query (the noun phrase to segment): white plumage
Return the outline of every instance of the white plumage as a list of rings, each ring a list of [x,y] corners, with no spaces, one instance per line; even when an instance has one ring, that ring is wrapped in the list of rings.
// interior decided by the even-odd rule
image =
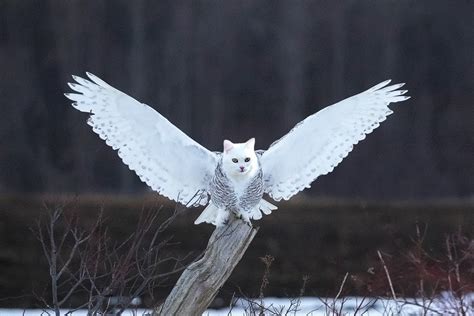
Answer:
[[[76,76],[72,76],[76,82],[68,84],[76,93],[64,94],[70,99],[74,101],[73,106],[80,111],[90,113],[88,123],[99,136],[118,153],[123,162],[154,190],[171,199],[188,206],[205,205],[209,203],[210,184],[215,175],[219,161],[224,160],[223,170],[229,178],[230,183],[238,183],[233,174],[225,172],[233,165],[224,159],[226,151],[222,154],[211,152],[190,138],[155,110],[114,88],[94,75],[87,73],[91,81]],[[403,84],[389,85],[390,79],[354,96],[327,107],[301,121],[286,135],[271,145],[268,150],[258,154],[259,164],[250,164],[245,168],[261,168],[263,175],[263,191],[275,200],[288,199],[311,184],[319,176],[331,172],[348,154],[356,143],[362,140],[393,112],[387,107],[391,103],[403,101],[410,97],[404,96],[407,90],[398,90]],[[250,218],[257,219],[261,217],[261,211],[268,215],[275,207],[262,199],[259,205],[255,205],[256,210]],[[202,214],[197,222],[207,221],[216,225],[216,216],[221,216],[211,203],[207,212]],[[236,166],[244,162],[236,162]],[[241,197],[237,193],[237,200]]]
[[[312,115],[296,125],[289,133],[271,145],[269,149],[263,153],[261,160],[266,186],[265,191],[276,201],[283,199],[287,200],[298,192],[305,188],[309,188],[311,183],[319,176],[329,173],[344,159],[358,142],[362,140],[393,112],[387,107],[391,103],[403,101],[410,97],[403,96],[408,90],[396,90],[404,84],[388,85],[389,79],[363,92],[327,107]]]
[[[73,78],[79,84],[69,83],[70,87],[80,93],[65,95],[76,102],[72,104],[77,110],[91,114],[88,123],[92,128],[109,146],[118,151],[118,155],[129,168],[137,173],[141,180],[149,185],[152,189],[169,198],[183,204],[192,204],[203,205],[207,204],[207,189],[217,161],[216,155],[203,147],[186,135],[155,110],[114,88],[92,74],[88,73],[89,77],[93,82],[74,76]]]

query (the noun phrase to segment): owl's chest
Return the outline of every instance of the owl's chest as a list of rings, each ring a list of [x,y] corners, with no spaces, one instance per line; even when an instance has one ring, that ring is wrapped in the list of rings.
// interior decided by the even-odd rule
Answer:
[[[224,206],[226,207],[239,205],[240,206],[245,206],[244,208],[252,207],[258,203],[262,197],[263,193],[263,181],[260,173],[248,179],[233,180],[227,177],[221,172],[217,172],[211,182],[211,198],[214,203],[219,206]]]

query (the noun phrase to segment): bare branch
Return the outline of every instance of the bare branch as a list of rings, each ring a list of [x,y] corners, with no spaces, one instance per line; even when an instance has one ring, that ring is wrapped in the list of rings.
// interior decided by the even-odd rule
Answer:
[[[397,301],[397,297],[394,290],[393,286],[388,269],[382,256],[381,252],[378,250],[377,249],[377,253],[380,260],[383,266],[387,279],[388,280],[392,296],[395,301]]]

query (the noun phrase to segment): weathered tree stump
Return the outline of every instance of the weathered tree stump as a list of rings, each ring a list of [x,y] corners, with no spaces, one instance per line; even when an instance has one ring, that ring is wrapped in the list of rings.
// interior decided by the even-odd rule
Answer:
[[[202,258],[188,266],[182,274],[171,292],[163,304],[155,309],[153,316],[186,315],[201,315],[211,303],[219,290],[231,274],[233,270],[240,260],[259,229],[252,228],[241,220],[234,219],[229,224],[221,227],[217,227],[211,236],[204,254]]]

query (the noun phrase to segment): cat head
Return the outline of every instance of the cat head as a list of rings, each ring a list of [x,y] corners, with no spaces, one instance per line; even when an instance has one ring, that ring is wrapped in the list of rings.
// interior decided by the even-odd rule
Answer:
[[[223,156],[223,162],[222,166],[225,173],[229,176],[240,177],[252,174],[253,175],[258,169],[258,163],[256,155],[254,150],[255,140],[256,139],[252,138],[244,143],[233,143],[228,140],[224,140],[223,147],[224,145]]]

